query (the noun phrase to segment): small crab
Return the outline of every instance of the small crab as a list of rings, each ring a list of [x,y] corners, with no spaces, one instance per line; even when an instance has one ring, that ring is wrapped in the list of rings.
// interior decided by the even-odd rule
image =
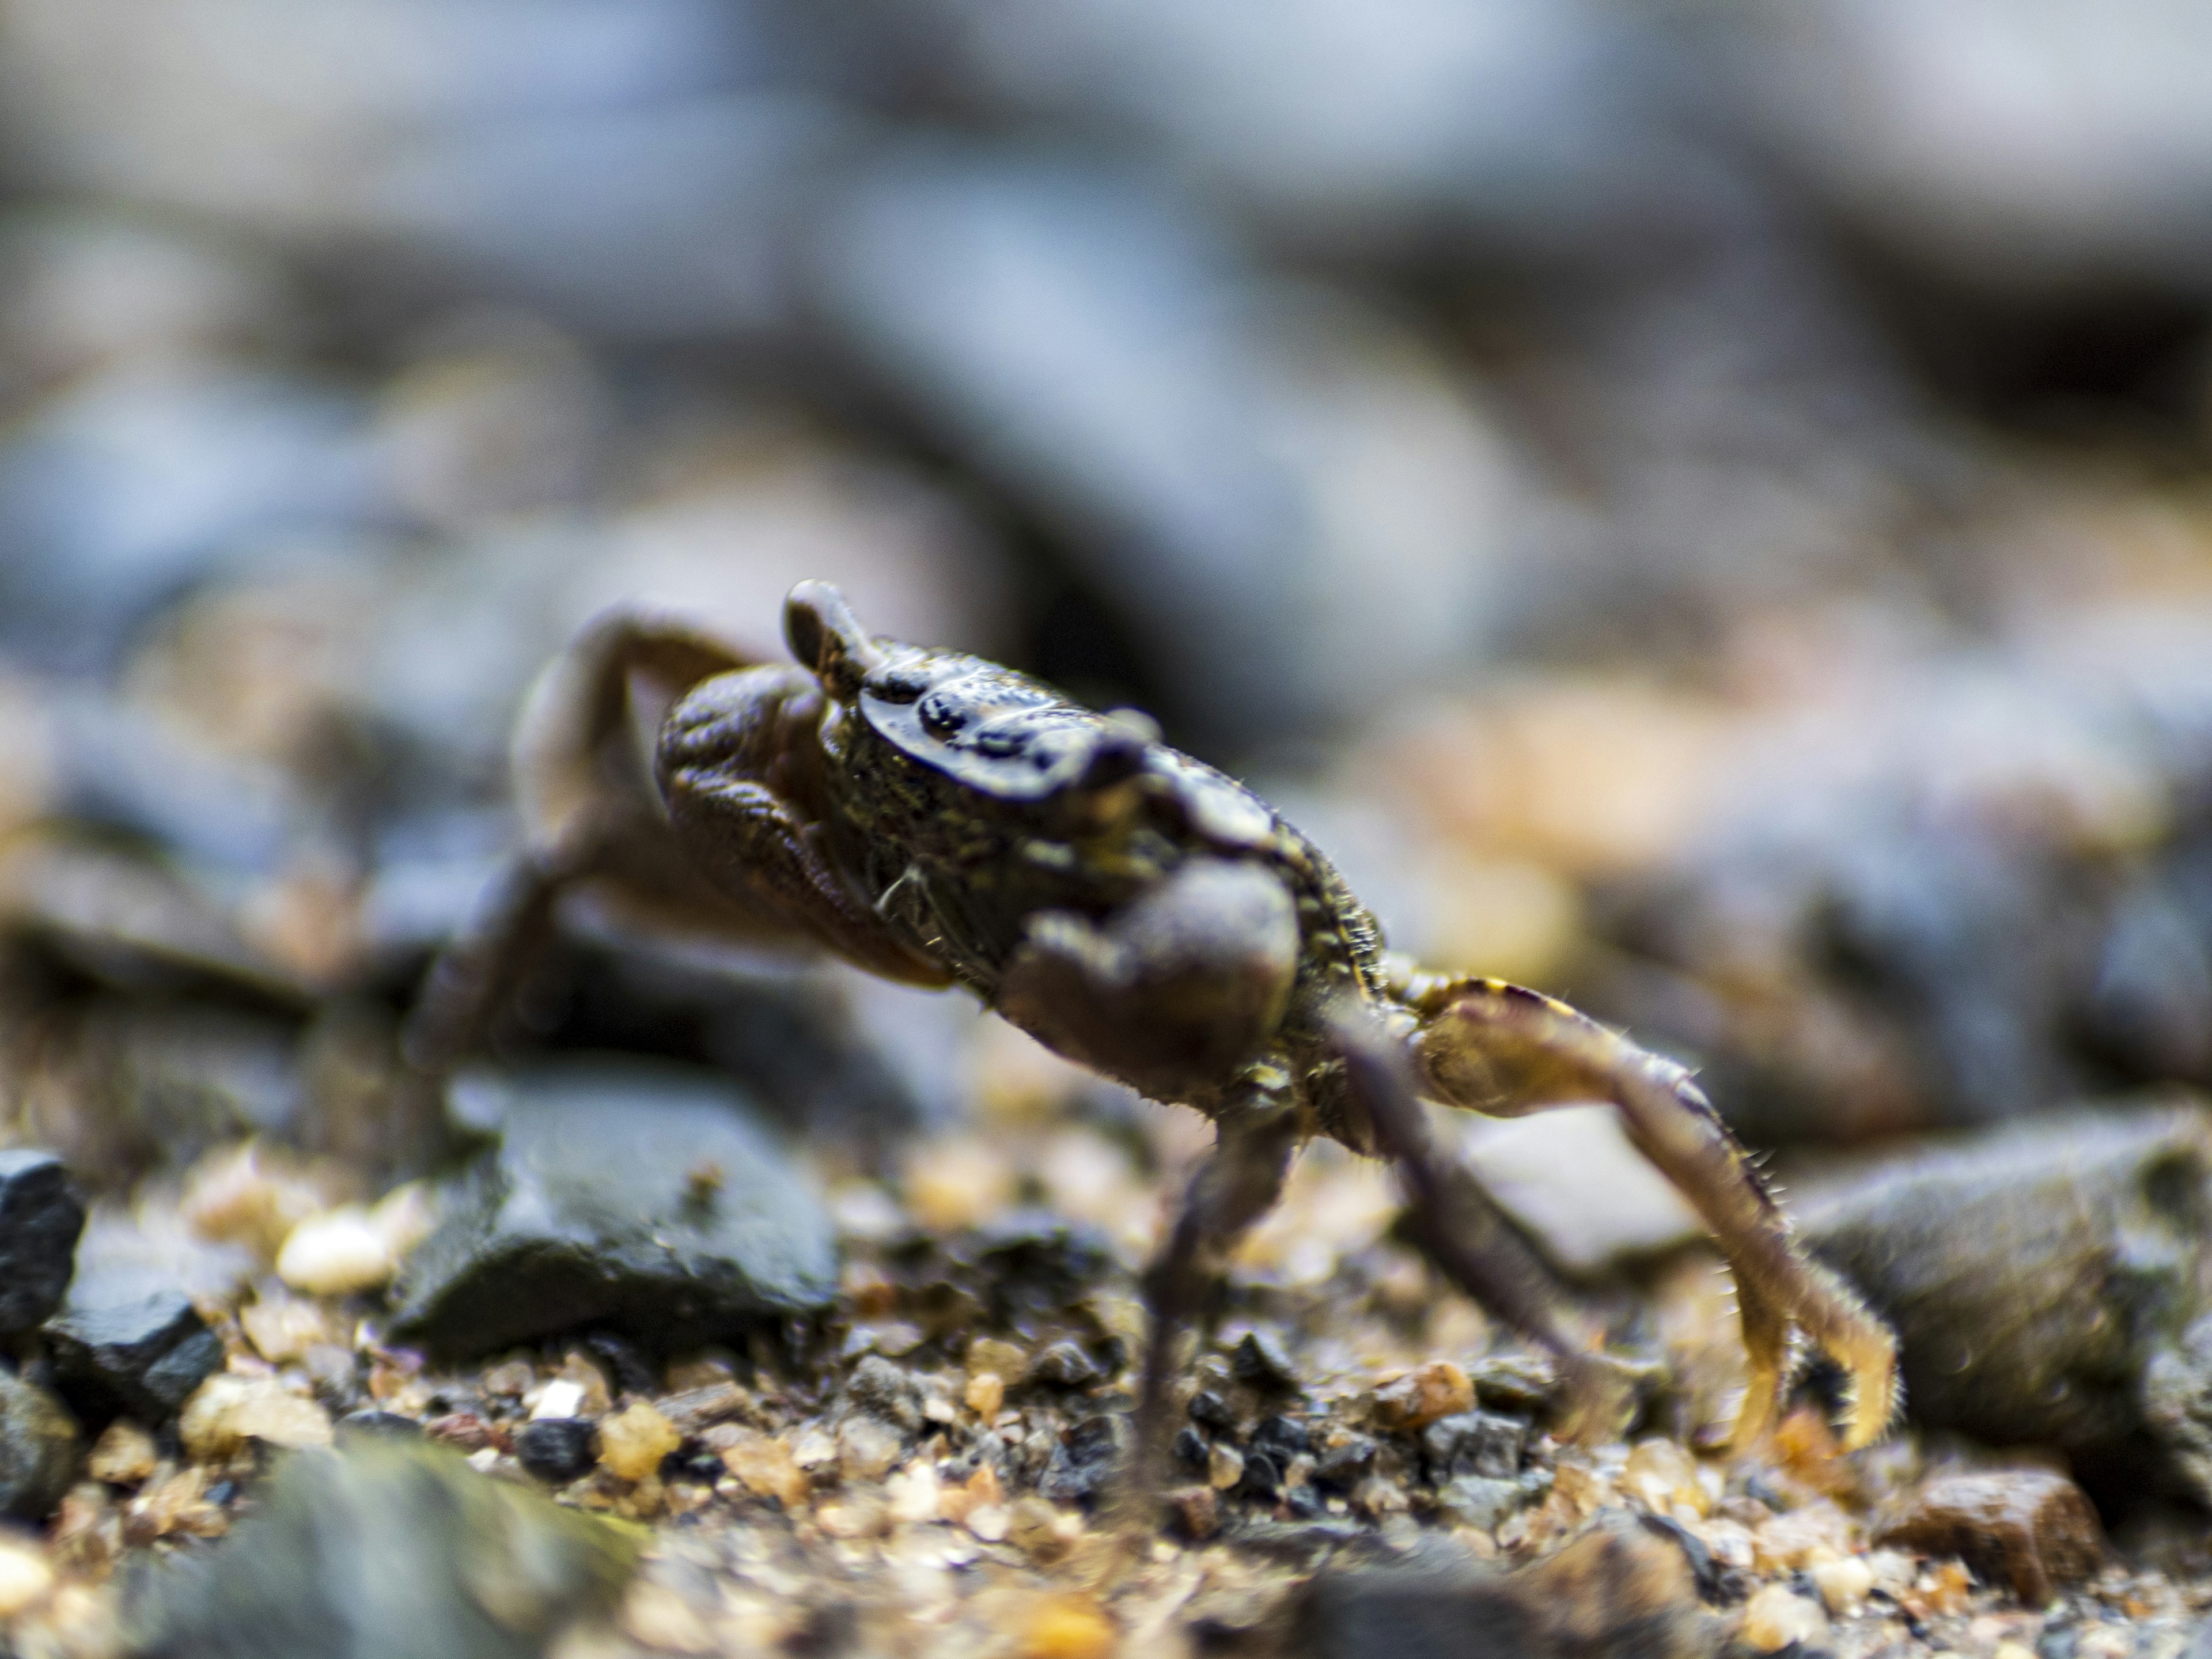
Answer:
[[[1467,1170],[1431,1146],[1418,1099],[1507,1115],[1570,1102],[1611,1102],[1634,1144],[1694,1203],[1733,1268],[1751,1380],[1735,1431],[1742,1445],[1769,1425],[1801,1334],[1841,1362],[1853,1389],[1844,1443],[1863,1446],[1884,1431],[1898,1400],[1894,1340],[1840,1279],[1800,1253],[1749,1160],[1685,1071],[1549,997],[1500,981],[1423,973],[1387,954],[1379,927],[1316,847],[1249,789],[1163,743],[1142,716],[1098,714],[992,661],[869,635],[832,587],[809,581],[788,598],[785,633],[798,665],[761,665],[681,620],[629,612],[602,619],[540,681],[516,745],[531,844],[479,924],[441,957],[409,1032],[415,1063],[434,1072],[481,1041],[568,887],[584,884],[617,913],[749,941],[806,940],[886,977],[926,986],[960,985],[1056,1052],[1215,1121],[1218,1150],[1194,1177],[1145,1285],[1152,1328],[1137,1409],[1137,1486],[1154,1475],[1169,1425],[1175,1335],[1202,1316],[1230,1248],[1277,1200],[1295,1148],[1317,1134],[1395,1164],[1420,1243],[1450,1279],[1556,1356],[1576,1389],[1600,1389],[1602,1366],[1555,1322],[1547,1274]],[[662,707],[650,779],[641,763],[635,708]]]

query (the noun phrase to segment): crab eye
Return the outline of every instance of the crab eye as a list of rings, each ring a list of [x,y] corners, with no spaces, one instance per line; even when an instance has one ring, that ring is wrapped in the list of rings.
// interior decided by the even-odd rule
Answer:
[[[921,700],[919,711],[921,724],[932,735],[943,738],[957,733],[969,724],[971,711],[965,704],[939,691],[924,696]]]
[[[931,683],[927,677],[915,670],[889,671],[872,678],[866,687],[869,694],[883,702],[900,705],[914,703],[927,692]]]
[[[1018,730],[985,729],[975,735],[972,744],[975,751],[987,757],[996,759],[1011,757],[1019,754],[1025,746],[1024,737]]]

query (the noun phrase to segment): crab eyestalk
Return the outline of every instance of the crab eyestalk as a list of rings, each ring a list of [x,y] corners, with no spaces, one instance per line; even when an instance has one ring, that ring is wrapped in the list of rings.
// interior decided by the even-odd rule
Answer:
[[[862,681],[890,659],[881,646],[860,627],[844,597],[834,586],[817,580],[797,584],[787,599],[784,617],[786,640],[795,659],[812,671],[828,691],[842,702],[856,696]]]

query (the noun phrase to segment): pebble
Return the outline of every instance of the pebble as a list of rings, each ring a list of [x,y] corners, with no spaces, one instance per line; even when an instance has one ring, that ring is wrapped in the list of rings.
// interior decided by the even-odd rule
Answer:
[[[1294,1389],[1298,1382],[1296,1370],[1279,1340],[1270,1333],[1255,1330],[1245,1334],[1231,1354],[1231,1373],[1239,1380],[1263,1392],[1279,1393]]]
[[[1458,1413],[1438,1419],[1422,1431],[1422,1444],[1431,1479],[1439,1484],[1464,1475],[1509,1481],[1520,1472],[1525,1428],[1517,1419],[1477,1411]]]
[[[1027,1377],[1030,1362],[1027,1352],[1015,1344],[991,1337],[979,1337],[969,1344],[964,1360],[970,1373],[987,1372],[998,1376],[1006,1386],[1019,1382]]]
[[[1753,1593],[1745,1607],[1741,1633],[1741,1640],[1756,1652],[1774,1654],[1795,1644],[1808,1650],[1823,1642],[1828,1632],[1828,1620],[1819,1604],[1792,1591],[1786,1584],[1769,1584]]]
[[[912,1524],[926,1523],[939,1519],[942,1503],[942,1485],[933,1464],[919,1460],[890,1475],[885,1483],[884,1494],[887,1509],[893,1521]]]
[[[514,1434],[514,1455],[527,1473],[550,1485],[565,1486],[589,1473],[599,1457],[599,1443],[596,1427],[588,1419],[551,1417],[530,1420]]]
[[[462,1121],[497,1125],[501,1141],[470,1169],[436,1231],[410,1254],[395,1291],[394,1337],[456,1359],[493,1352],[584,1326],[611,1330],[656,1352],[684,1352],[725,1341],[769,1319],[814,1311],[833,1301],[839,1284],[835,1231],[811,1182],[750,1101],[714,1074],[646,1061],[574,1059],[509,1073],[467,1073],[453,1086],[453,1109]],[[704,1164],[720,1170],[722,1180],[704,1198],[694,1176]]]
[[[643,1534],[559,1505],[520,1483],[482,1477],[455,1454],[426,1443],[362,1436],[337,1450],[307,1450],[287,1458],[257,1487],[252,1510],[218,1546],[153,1566],[135,1610],[144,1626],[131,1650],[153,1655],[240,1655],[260,1652],[471,1656],[472,1659],[529,1659],[545,1651],[550,1634],[580,1614],[612,1610],[633,1572]]]
[[[252,1142],[214,1153],[203,1159],[187,1176],[181,1208],[185,1220],[204,1238],[248,1245],[266,1259],[272,1257],[296,1224],[327,1207],[328,1200],[319,1186],[285,1167],[281,1159]]]
[[[1638,1442],[1632,1449],[1621,1480],[1624,1488],[1660,1514],[1669,1514],[1677,1504],[1686,1505],[1701,1517],[1710,1510],[1711,1499],[1699,1481],[1697,1465],[1686,1449],[1672,1440],[1653,1437]]]
[[[1043,1498],[1031,1497],[1018,1499],[1011,1506],[1006,1537],[1038,1563],[1048,1565],[1065,1557],[1084,1534],[1084,1526],[1080,1515],[1061,1510]],[[975,1516],[970,1516],[970,1530],[975,1530]]]
[[[1209,1485],[1217,1491],[1226,1492],[1236,1486],[1241,1480],[1244,1470],[1244,1457],[1236,1448],[1217,1443],[1209,1449],[1207,1471]]]
[[[902,1436],[881,1421],[870,1416],[854,1415],[840,1425],[837,1433],[837,1463],[841,1478],[849,1483],[870,1482],[881,1479],[898,1461],[904,1449]]]
[[[1170,1494],[1169,1501],[1178,1532],[1191,1542],[1202,1542],[1218,1534],[1220,1525],[1219,1502],[1212,1486],[1194,1486],[1177,1489]]]
[[[0,1619],[12,1619],[24,1613],[48,1595],[54,1583],[54,1571],[42,1553],[33,1544],[0,1540]]]
[[[1004,1404],[1006,1388],[1003,1379],[994,1371],[981,1370],[969,1376],[963,1393],[964,1404],[987,1424],[996,1419]]]
[[[917,1148],[905,1169],[903,1186],[907,1208],[923,1228],[933,1232],[953,1232],[975,1227],[1013,1206],[1018,1175],[1003,1150],[990,1142],[969,1137],[949,1137],[929,1141]]]
[[[599,1422],[600,1463],[622,1480],[641,1482],[657,1472],[664,1460],[680,1447],[683,1437],[662,1413],[653,1406],[641,1401]]]
[[[556,1378],[548,1382],[539,1390],[530,1411],[531,1419],[573,1419],[583,1413],[586,1404],[586,1390],[581,1383],[568,1378]]]
[[[335,1335],[329,1320],[316,1303],[295,1297],[265,1296],[240,1308],[237,1315],[240,1328],[257,1352],[272,1364],[280,1365],[297,1361],[313,1346],[333,1341]]]
[[[1856,1616],[1875,1584],[1875,1569],[1862,1557],[1853,1556],[1815,1564],[1808,1571],[1829,1615],[1840,1619]]]
[[[1449,1480],[1437,1492],[1437,1508],[1456,1523],[1492,1532],[1502,1522],[1528,1503],[1534,1495],[1521,1480],[1467,1474]]]
[[[76,1249],[86,1219],[85,1207],[61,1158],[53,1152],[33,1149],[0,1151],[0,1334],[16,1334],[34,1329],[59,1308],[73,1273]]]
[[[1020,1638],[1019,1659],[1109,1659],[1119,1641],[1115,1626],[1089,1598],[1066,1597],[1049,1600],[1032,1615]]]
[[[1443,1418],[1470,1411],[1474,1404],[1474,1387],[1465,1372],[1449,1361],[1430,1362],[1376,1390],[1375,1397],[1375,1421],[1383,1428],[1394,1431],[1418,1431]]]
[[[787,1512],[795,1512],[804,1502],[811,1488],[810,1478],[794,1460],[790,1447],[784,1440],[733,1425],[732,1439],[719,1450],[725,1467],[754,1495],[777,1499]]]
[[[72,1304],[46,1327],[58,1382],[65,1393],[91,1395],[86,1404],[118,1407],[151,1426],[165,1423],[223,1362],[222,1341],[206,1325],[189,1298],[177,1290],[165,1290],[110,1303]],[[96,1292],[97,1286],[78,1285],[79,1297]]]
[[[1085,1387],[1101,1379],[1102,1370],[1081,1345],[1070,1340],[1051,1343],[1037,1353],[1030,1369],[1030,1380],[1056,1387],[1072,1389]]]
[[[2025,1606],[2045,1607],[2061,1589],[2093,1576],[2103,1561],[2103,1540],[2097,1514],[2078,1486],[2060,1474],[2036,1468],[1997,1472],[1937,1475],[1923,1482],[1909,1498],[1902,1512],[1882,1530],[1877,1542],[1905,1546],[1927,1555],[1956,1556],[1986,1578],[2008,1583]]]
[[[317,1296],[343,1296],[374,1289],[389,1282],[398,1270],[398,1258],[386,1233],[374,1223],[367,1208],[349,1204],[304,1219],[292,1230],[278,1252],[275,1267],[279,1277],[290,1287]]]
[[[210,1462],[225,1459],[251,1439],[289,1448],[330,1445],[334,1436],[330,1415],[316,1402],[289,1392],[276,1379],[221,1374],[209,1377],[185,1403],[179,1418],[179,1434],[186,1451],[195,1458]]]
[[[115,1486],[137,1486],[149,1478],[157,1468],[158,1457],[154,1437],[146,1429],[128,1419],[118,1419],[103,1431],[88,1455],[86,1474],[92,1480]]]

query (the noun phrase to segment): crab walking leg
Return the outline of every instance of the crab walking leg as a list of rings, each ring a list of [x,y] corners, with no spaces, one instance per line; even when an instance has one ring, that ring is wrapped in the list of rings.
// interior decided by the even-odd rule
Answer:
[[[1172,1389],[1180,1335],[1204,1318],[1235,1243],[1279,1200],[1299,1136],[1294,1112],[1256,1100],[1249,1109],[1225,1115],[1215,1152],[1190,1181],[1167,1239],[1144,1277],[1149,1330],[1134,1424],[1134,1443],[1121,1496],[1127,1522],[1140,1530],[1149,1528],[1152,1503],[1160,1489],[1172,1417]]]
[[[1743,1151],[1683,1067],[1638,1047],[1568,1006],[1530,990],[1492,980],[1437,980],[1413,986],[1409,1000],[1424,1020],[1413,1041],[1419,1066],[1440,1097],[1453,1104],[1504,1115],[1571,1102],[1606,1101],[1617,1109],[1631,1141],[1686,1196],[1717,1237],[1735,1279],[1751,1375],[1735,1442],[1747,1446],[1769,1425],[1789,1370],[1792,1325],[1844,1365],[1852,1383],[1852,1405],[1844,1443],[1851,1449],[1868,1444],[1885,1432],[1899,1402],[1895,1338],[1840,1278],[1804,1255]]]
[[[1569,1387],[1574,1418],[1591,1426],[1609,1422],[1625,1402],[1626,1382],[1571,1338],[1553,1315],[1565,1296],[1557,1279],[1468,1169],[1436,1147],[1424,1119],[1405,1045],[1355,1006],[1345,1005],[1330,1019],[1333,1042],[1344,1060],[1350,1094],[1373,1127],[1376,1147],[1398,1170],[1416,1239],[1429,1260],[1468,1296],[1555,1356]]]

